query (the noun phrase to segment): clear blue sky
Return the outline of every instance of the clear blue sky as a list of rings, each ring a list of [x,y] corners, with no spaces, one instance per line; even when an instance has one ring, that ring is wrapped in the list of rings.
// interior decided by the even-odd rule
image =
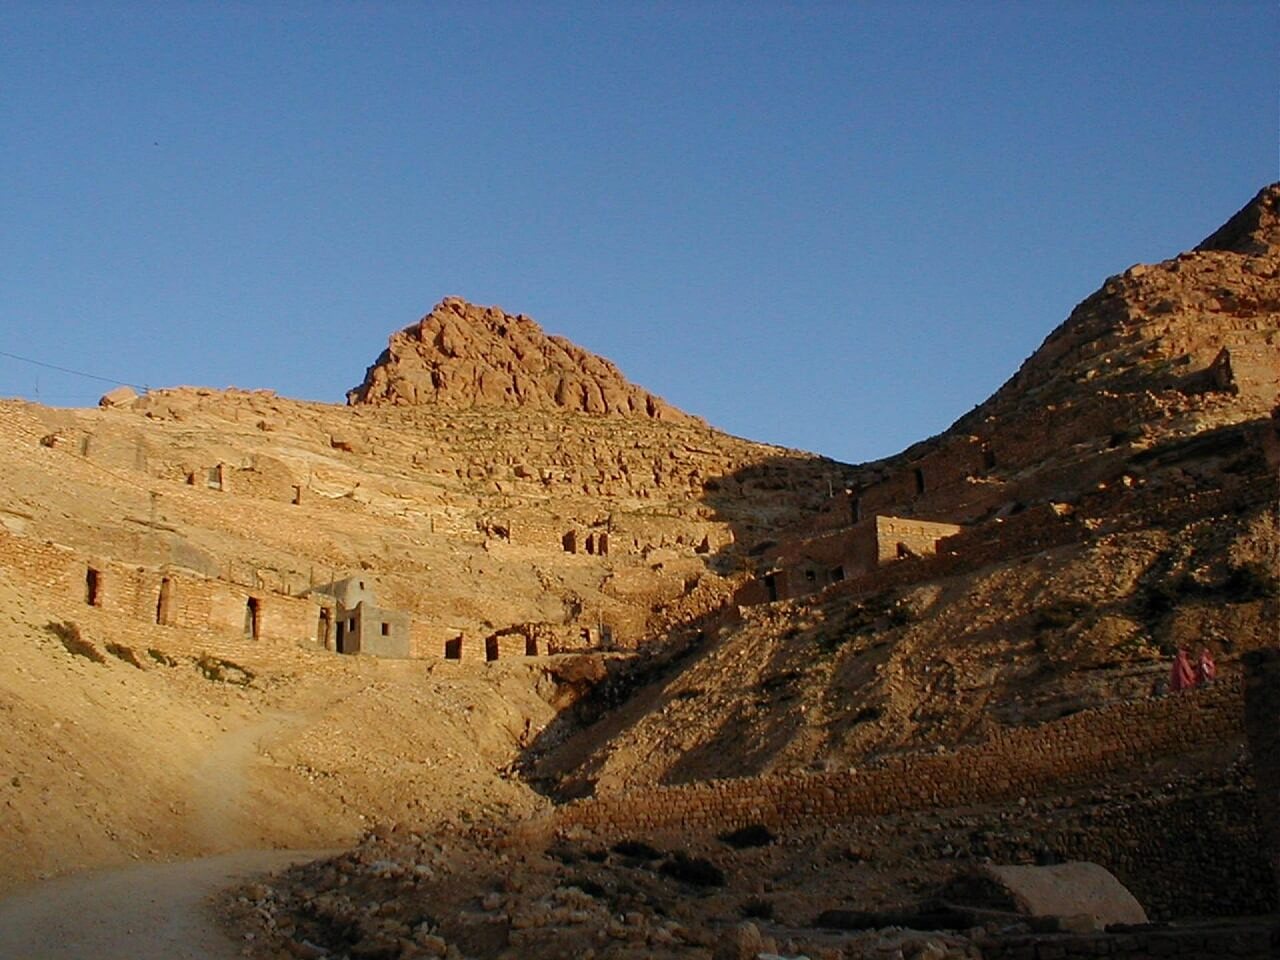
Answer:
[[[326,3],[8,3],[0,19],[0,350],[140,384],[269,387],[291,397],[340,402],[396,331],[451,293],[521,313],[618,363],[630,378],[732,433],[857,462],[892,453],[945,427],[993,391],[1107,275],[1193,247],[1277,173],[1280,12],[1275,3]],[[91,405],[108,386],[0,357],[0,392],[62,405]]]

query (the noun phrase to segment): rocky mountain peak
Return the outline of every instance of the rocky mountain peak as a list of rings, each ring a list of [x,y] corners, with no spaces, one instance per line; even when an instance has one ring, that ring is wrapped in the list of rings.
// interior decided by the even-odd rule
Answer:
[[[1197,247],[1196,251],[1224,251],[1259,256],[1280,251],[1280,183],[1273,183],[1263,189],[1246,205]]]
[[[349,405],[439,405],[456,408],[493,407],[526,407],[681,422],[698,422],[694,418],[628,381],[611,361],[589,352],[562,337],[547,335],[534,320],[523,314],[510,315],[497,306],[479,306],[457,297],[447,297],[416,323],[390,336],[388,347],[367,371],[363,383],[346,394]]]

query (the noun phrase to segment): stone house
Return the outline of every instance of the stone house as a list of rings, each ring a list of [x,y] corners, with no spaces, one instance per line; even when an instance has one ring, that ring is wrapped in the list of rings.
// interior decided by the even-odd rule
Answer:
[[[361,574],[311,589],[310,594],[321,606],[317,636],[319,645],[342,654],[362,654],[391,658],[408,658],[411,654],[411,617],[409,613],[377,606],[373,580]]]

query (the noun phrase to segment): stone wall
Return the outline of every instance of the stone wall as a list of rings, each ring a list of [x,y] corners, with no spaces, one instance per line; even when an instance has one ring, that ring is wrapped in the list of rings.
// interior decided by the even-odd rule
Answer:
[[[892,759],[880,767],[841,773],[781,775],[663,787],[577,801],[555,811],[555,826],[560,829],[582,827],[614,836],[656,830],[715,832],[761,823],[780,830],[910,810],[999,802],[1115,778],[1160,758],[1178,756],[1193,748],[1238,746],[1244,735],[1239,684],[1225,683],[1175,696],[1090,710],[1041,726],[1008,730],[979,745],[941,754],[918,754]]]
[[[186,572],[141,567],[109,559],[88,558],[57,544],[13,535],[0,528],[0,568],[13,576],[17,582],[41,590],[41,599],[53,609],[72,610],[77,603],[137,622],[240,635],[251,633],[250,600],[254,600],[257,612],[257,641],[315,644],[320,606],[308,600],[280,595]]]
[[[1245,721],[1251,758],[1257,789],[1258,811],[1262,838],[1273,866],[1277,888],[1280,892],[1280,646],[1251,651],[1245,655],[1246,675]]]
[[[1168,957],[1184,960],[1271,960],[1280,955],[1280,925],[1263,919],[1243,924],[1202,924],[1192,927],[1149,928],[1113,933],[1037,935],[1033,934],[993,939],[983,942],[981,949],[984,960],[1065,960],[1069,958],[1113,958],[1117,960],[1146,960]]]
[[[960,533],[963,528],[955,524],[887,516],[877,516],[875,520],[876,536],[877,564],[884,564],[902,558],[904,549],[908,555],[929,556],[936,554],[939,541]]]

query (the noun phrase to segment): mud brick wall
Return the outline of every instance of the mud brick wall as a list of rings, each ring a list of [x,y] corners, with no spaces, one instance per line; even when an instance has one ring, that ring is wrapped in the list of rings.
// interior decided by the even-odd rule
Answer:
[[[875,521],[876,529],[877,558],[880,563],[890,562],[898,558],[897,548],[900,543],[918,556],[934,555],[936,551],[936,544],[940,539],[960,533],[962,528],[955,524],[917,520],[886,516],[877,516]]]
[[[573,802],[553,813],[556,829],[580,827],[616,836],[653,830],[716,832],[758,823],[782,830],[904,811],[1004,801],[1115,778],[1122,773],[1161,758],[1212,745],[1237,746],[1244,740],[1240,685],[1225,683],[1175,696],[1086,711],[1052,723],[1004,732],[983,744],[944,754],[913,755],[894,759],[877,768],[839,773],[786,775],[702,782],[685,786],[661,787]]]
[[[47,595],[64,599],[74,599],[84,603],[86,595],[86,576],[88,564],[72,552],[51,543],[12,535],[0,527],[0,568],[22,583],[39,588]]]
[[[1259,820],[1263,841],[1273,867],[1277,890],[1280,891],[1280,646],[1247,652],[1244,658],[1246,670],[1245,719],[1249,749],[1257,790]]]
[[[162,619],[165,625],[238,634],[244,631],[246,606],[251,595],[259,600],[259,640],[269,642],[315,642],[320,607],[311,601],[245,588],[221,581],[85,557],[56,544],[13,535],[0,529],[0,569],[14,576],[19,583],[39,588],[48,607],[66,614],[81,605],[88,606],[88,571],[98,573],[94,608],[139,623],[155,624]],[[162,581],[169,580],[166,611],[159,610]]]

